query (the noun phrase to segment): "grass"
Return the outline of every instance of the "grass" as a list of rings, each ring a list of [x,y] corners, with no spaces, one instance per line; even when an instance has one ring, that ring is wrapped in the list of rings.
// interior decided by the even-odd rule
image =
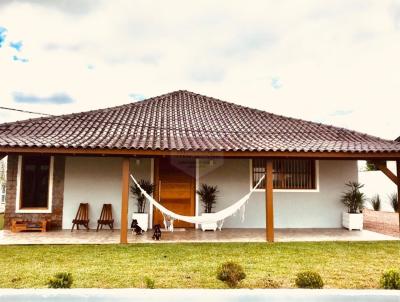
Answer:
[[[374,288],[378,286],[381,273],[390,268],[400,268],[400,242],[324,242],[320,243],[278,243],[274,244],[256,243],[143,244],[125,245],[74,245],[0,246],[0,266],[2,270],[0,277],[0,286],[12,288],[36,288],[45,287],[49,278],[58,272],[71,272],[74,279],[73,287],[96,287],[105,288],[146,287],[145,278],[151,278],[158,288],[225,288],[224,284],[216,279],[216,269],[223,262],[232,260],[242,265],[247,275],[246,279],[241,283],[241,287],[252,288],[259,287],[265,277],[269,275],[286,287],[293,287],[296,273],[303,270],[314,270],[320,273],[327,288]]]
[[[0,215],[0,230],[2,230],[4,225],[4,215],[2,212]]]

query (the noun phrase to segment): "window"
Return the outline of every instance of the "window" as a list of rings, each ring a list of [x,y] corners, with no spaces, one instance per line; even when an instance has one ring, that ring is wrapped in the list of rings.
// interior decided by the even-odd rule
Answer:
[[[19,156],[18,165],[17,194],[17,211],[24,212],[40,212],[42,211],[47,212],[51,211],[52,178],[53,170],[53,158],[48,156]]]
[[[316,160],[300,159],[280,159],[273,161],[273,185],[274,189],[291,190],[317,190],[316,169]],[[265,173],[265,167],[266,163],[264,159],[254,159],[252,162],[252,182],[254,186]],[[259,189],[265,189],[265,180],[260,184]]]

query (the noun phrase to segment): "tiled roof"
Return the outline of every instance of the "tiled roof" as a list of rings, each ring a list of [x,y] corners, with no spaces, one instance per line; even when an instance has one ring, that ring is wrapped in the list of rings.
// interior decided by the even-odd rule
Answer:
[[[273,114],[245,107],[186,91],[177,91],[141,101],[116,107],[61,116],[41,118],[15,122],[0,125],[0,147],[45,147],[123,149],[170,150],[213,151],[322,151],[337,152],[400,152],[400,143],[379,138],[345,129]]]

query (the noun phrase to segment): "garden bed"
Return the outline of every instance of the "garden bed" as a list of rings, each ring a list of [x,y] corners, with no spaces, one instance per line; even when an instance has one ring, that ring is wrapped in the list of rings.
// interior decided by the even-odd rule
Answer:
[[[398,213],[382,211],[375,211],[367,209],[363,209],[364,219],[364,227],[365,229],[392,236],[400,236],[399,227],[399,215]]]

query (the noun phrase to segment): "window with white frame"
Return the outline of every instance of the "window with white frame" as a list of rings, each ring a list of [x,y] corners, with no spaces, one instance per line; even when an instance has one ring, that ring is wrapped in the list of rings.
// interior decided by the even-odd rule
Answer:
[[[17,191],[16,210],[20,212],[51,212],[52,190],[53,162],[53,157],[47,156],[34,156],[28,155],[26,156],[19,156],[18,161]]]
[[[273,161],[273,189],[292,190],[316,190],[317,188],[316,161],[311,159],[278,159]],[[252,182],[254,186],[265,173],[266,160],[262,159],[252,159]],[[265,180],[260,184],[259,189],[265,189]]]

